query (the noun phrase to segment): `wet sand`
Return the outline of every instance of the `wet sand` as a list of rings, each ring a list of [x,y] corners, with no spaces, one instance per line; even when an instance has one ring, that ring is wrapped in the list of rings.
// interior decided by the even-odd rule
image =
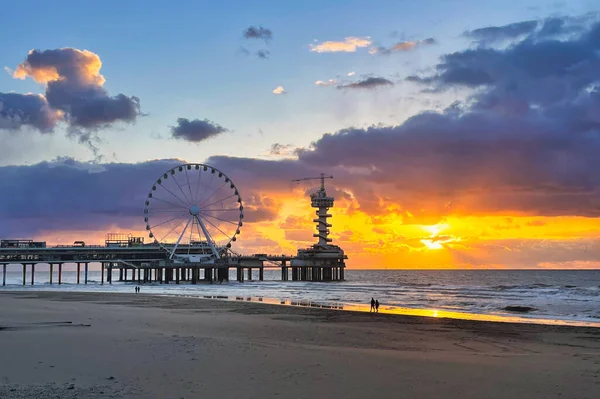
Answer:
[[[364,313],[175,297],[161,297],[138,294],[41,292],[14,292],[0,292],[0,398],[315,398],[596,398],[600,397],[600,329],[486,322]]]

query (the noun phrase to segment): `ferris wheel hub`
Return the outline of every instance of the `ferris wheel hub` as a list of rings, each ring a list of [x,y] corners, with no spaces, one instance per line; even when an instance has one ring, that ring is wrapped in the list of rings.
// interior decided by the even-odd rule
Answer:
[[[196,205],[194,205],[190,207],[189,210],[190,215],[195,216],[197,216],[200,212],[200,207]]]

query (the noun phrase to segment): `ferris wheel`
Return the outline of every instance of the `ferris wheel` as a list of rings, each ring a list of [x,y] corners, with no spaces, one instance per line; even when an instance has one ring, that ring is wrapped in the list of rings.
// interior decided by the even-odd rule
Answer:
[[[242,226],[243,214],[242,200],[236,187],[229,177],[217,169],[207,165],[194,163],[177,166],[167,171],[159,177],[153,185],[145,202],[144,217],[149,237],[169,254],[169,259],[198,259],[198,261],[208,261],[220,258],[236,239]]]

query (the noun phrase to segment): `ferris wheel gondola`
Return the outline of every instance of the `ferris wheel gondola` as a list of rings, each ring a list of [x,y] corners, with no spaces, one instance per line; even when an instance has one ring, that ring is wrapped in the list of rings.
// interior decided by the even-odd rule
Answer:
[[[229,177],[216,168],[202,164],[191,163],[177,166],[168,170],[160,176],[152,186],[145,203],[144,216],[148,233],[151,239],[167,252],[170,260],[192,259],[199,256],[204,262],[220,258],[236,239],[240,232],[244,215],[242,201],[239,191]]]

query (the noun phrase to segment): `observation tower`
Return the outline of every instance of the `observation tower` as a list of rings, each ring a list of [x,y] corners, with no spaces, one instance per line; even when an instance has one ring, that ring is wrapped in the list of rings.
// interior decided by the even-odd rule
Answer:
[[[326,176],[323,172],[319,177],[310,177],[292,180],[298,182],[310,180],[320,180],[321,184],[320,189],[310,195],[312,207],[318,209],[315,211],[317,218],[313,219],[316,224],[317,233],[313,234],[313,237],[318,238],[318,242],[309,248],[301,249],[297,250],[297,256],[291,259],[290,263],[294,280],[306,280],[304,279],[332,281],[333,280],[344,280],[344,275],[345,261],[347,257],[339,246],[331,244],[332,240],[329,236],[332,224],[327,221],[333,216],[328,212],[334,205],[334,197],[328,196],[325,187],[325,179],[333,179],[333,176]]]

